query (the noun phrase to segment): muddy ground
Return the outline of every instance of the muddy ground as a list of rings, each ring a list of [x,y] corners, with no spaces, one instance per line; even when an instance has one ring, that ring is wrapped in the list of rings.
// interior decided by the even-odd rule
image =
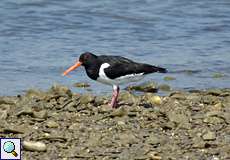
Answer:
[[[13,97],[0,97],[0,137],[19,137],[23,140],[22,160],[53,160],[60,159],[64,160],[75,159],[91,160],[95,159],[104,160],[143,160],[147,159],[158,160],[225,160],[230,159],[230,89],[212,89],[204,91],[193,90],[189,92],[173,91],[164,97],[159,97],[152,93],[146,93],[142,95],[136,96],[126,91],[122,91],[118,109],[112,109],[107,105],[111,97],[95,96],[86,94],[82,95],[71,92],[68,88],[61,86],[54,86],[49,91],[45,92],[37,90],[30,90],[24,95],[20,95]]]

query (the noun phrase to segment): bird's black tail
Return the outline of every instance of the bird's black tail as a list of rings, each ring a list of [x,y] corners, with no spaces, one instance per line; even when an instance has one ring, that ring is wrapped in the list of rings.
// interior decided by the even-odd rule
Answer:
[[[147,64],[145,64],[143,65],[144,69],[143,69],[145,73],[145,74],[157,72],[160,73],[167,73],[168,72],[167,69],[160,67]]]
[[[168,72],[167,69],[160,67],[153,66],[156,71],[160,73],[167,73]]]

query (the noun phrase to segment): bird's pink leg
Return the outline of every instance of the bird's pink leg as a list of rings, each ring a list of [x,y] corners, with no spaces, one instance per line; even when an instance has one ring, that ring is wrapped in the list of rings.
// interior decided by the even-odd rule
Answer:
[[[116,108],[117,106],[117,100],[119,93],[119,89],[120,91],[119,86],[114,85],[113,88],[113,92],[112,99],[110,105],[112,108]]]

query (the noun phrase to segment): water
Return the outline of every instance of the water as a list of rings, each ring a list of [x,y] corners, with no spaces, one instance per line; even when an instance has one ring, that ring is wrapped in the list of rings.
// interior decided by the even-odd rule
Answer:
[[[169,84],[176,89],[200,89],[216,87],[220,88],[229,87],[230,71],[230,1],[226,0],[196,0],[192,1],[174,0],[169,1],[151,0],[132,0],[128,1],[118,0],[117,1],[109,0],[92,1],[84,0],[1,0],[0,6],[0,95],[13,95],[23,93],[23,91],[29,88],[35,88],[48,89],[53,83],[58,83],[70,86],[75,82],[89,82],[92,86],[94,92],[99,93],[110,92],[111,88],[90,80],[86,75],[83,68],[79,69],[71,74],[71,78],[63,77],[60,75],[66,68],[73,64],[77,57],[84,51],[90,51],[97,54],[106,54],[121,55],[130,58],[134,60],[159,65],[167,68],[172,72],[166,75],[171,76],[176,77],[176,81],[166,82],[162,79],[165,75],[157,74],[152,74],[143,81],[154,80],[160,83],[165,83]],[[221,73],[226,76],[216,79],[212,77],[214,73]],[[185,70],[190,70],[195,72],[192,74],[186,74]],[[83,91],[78,89],[73,89],[76,91]]]

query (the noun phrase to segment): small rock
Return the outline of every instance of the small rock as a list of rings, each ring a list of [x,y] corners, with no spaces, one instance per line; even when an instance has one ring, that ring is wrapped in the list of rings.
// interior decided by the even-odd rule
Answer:
[[[75,87],[82,88],[86,88],[91,86],[87,83],[83,82],[76,82],[78,83],[74,83],[73,86]]]
[[[223,78],[225,75],[222,73],[215,73],[211,76],[214,78]]]
[[[119,133],[119,138],[120,142],[117,143],[120,143],[120,145],[125,145],[138,143],[138,139],[131,133],[121,133],[120,135]]]
[[[16,116],[27,115],[33,116],[31,115],[33,115],[33,111],[32,108],[28,107],[23,107],[25,108],[20,108],[20,110],[16,112]]]
[[[182,70],[184,71],[180,71],[188,75],[192,75],[196,73],[199,73],[201,71],[197,70]]]
[[[221,89],[213,88],[209,89],[206,91],[206,95],[207,94],[215,96],[218,96],[222,94],[223,92]]]
[[[194,137],[192,141],[193,141],[193,145],[192,146],[193,148],[197,148],[202,149],[200,148],[205,148],[205,142],[199,137]]]
[[[168,85],[166,84],[162,84],[158,86],[159,90],[164,91],[170,91],[171,89],[172,88]]]
[[[71,130],[78,130],[80,125],[79,123],[74,123],[70,125],[69,128]]]
[[[98,106],[103,105],[109,102],[108,101],[106,98],[107,97],[98,96],[96,96],[94,102],[95,105]]]
[[[25,96],[31,98],[37,98],[41,99],[45,98],[46,94],[45,92],[35,89],[30,89],[26,92]]]
[[[46,122],[46,126],[49,128],[58,128],[59,126],[60,125],[56,122],[51,120]]]
[[[30,151],[34,151],[43,152],[47,150],[47,148],[46,144],[45,144],[41,142],[26,141],[23,141],[22,145],[25,150]]]
[[[212,111],[206,113],[206,117],[214,117],[212,116],[223,117],[221,116],[225,113],[221,111],[214,111],[216,110]]]
[[[175,77],[167,76],[165,76],[164,79],[166,81],[171,81],[177,79]]]
[[[149,99],[151,104],[160,105],[162,102],[161,98],[158,96],[153,96],[151,97],[153,98]]]
[[[33,112],[33,117],[35,118],[46,119],[48,116],[48,112],[45,110],[44,110],[37,112]]]
[[[151,136],[147,138],[146,141],[148,143],[152,145],[157,145],[161,143],[161,139],[156,135],[149,135]]]
[[[4,120],[8,117],[8,113],[7,110],[1,110],[0,113],[0,121]]]
[[[67,87],[65,86],[59,85],[55,84],[57,85],[53,85],[49,90],[50,93],[55,94],[62,96],[66,95],[70,97],[72,96],[72,94],[71,90]]]
[[[163,158],[157,154],[158,153],[151,151],[153,152],[148,153],[148,156],[150,160],[161,160]]]
[[[101,113],[110,113],[114,110],[113,109],[110,105],[105,104],[100,106],[99,105],[99,109],[98,112]]]
[[[181,100],[186,100],[186,97],[184,93],[180,92],[175,92],[173,93],[172,93],[168,96],[170,97]]]
[[[126,111],[125,107],[122,107],[118,108],[118,109],[113,111],[110,116],[113,117],[121,117],[127,115],[127,109]]]
[[[204,118],[203,122],[213,124],[220,124],[224,123],[224,119],[222,118],[220,118],[216,116],[211,116]]]
[[[132,104],[137,104],[139,102],[139,98],[136,96],[128,92],[122,92],[119,96],[119,101],[124,101],[125,103]]]
[[[218,98],[216,96],[210,95],[205,95],[207,96],[203,96],[202,99],[202,100],[204,104],[213,105],[217,103],[218,102]]]
[[[167,113],[168,117],[171,122],[176,122],[174,123],[179,124],[179,127],[182,128],[188,129],[192,126],[191,125],[189,122],[188,116],[182,113],[177,113],[176,111],[172,111]]]
[[[153,95],[153,94],[148,93],[144,95],[143,100],[144,101],[151,104],[152,105],[160,105],[162,102],[161,97],[157,95]]]
[[[158,90],[155,82],[146,82],[148,83],[144,83],[139,85],[134,86],[130,86],[125,89],[130,90],[132,90],[146,92],[153,92],[154,93],[158,91],[156,90]]]
[[[202,138],[205,140],[215,140],[216,139],[216,135],[215,132],[208,131],[208,132],[203,135]]]
[[[7,128],[4,128],[3,131],[4,133],[8,133],[19,134],[23,134],[25,132],[24,129],[17,127],[11,127]]]
[[[215,111],[219,111],[222,110],[223,106],[224,105],[220,102],[211,107],[211,109]]]
[[[125,126],[127,124],[123,121],[117,121],[117,125],[121,126]]]
[[[4,97],[0,97],[0,105],[3,104],[8,104],[12,105],[16,104],[17,100],[17,98],[16,97],[12,97],[2,96]]]
[[[79,100],[81,104],[87,104],[93,102],[95,99],[95,97],[89,94],[85,94],[81,96]]]

